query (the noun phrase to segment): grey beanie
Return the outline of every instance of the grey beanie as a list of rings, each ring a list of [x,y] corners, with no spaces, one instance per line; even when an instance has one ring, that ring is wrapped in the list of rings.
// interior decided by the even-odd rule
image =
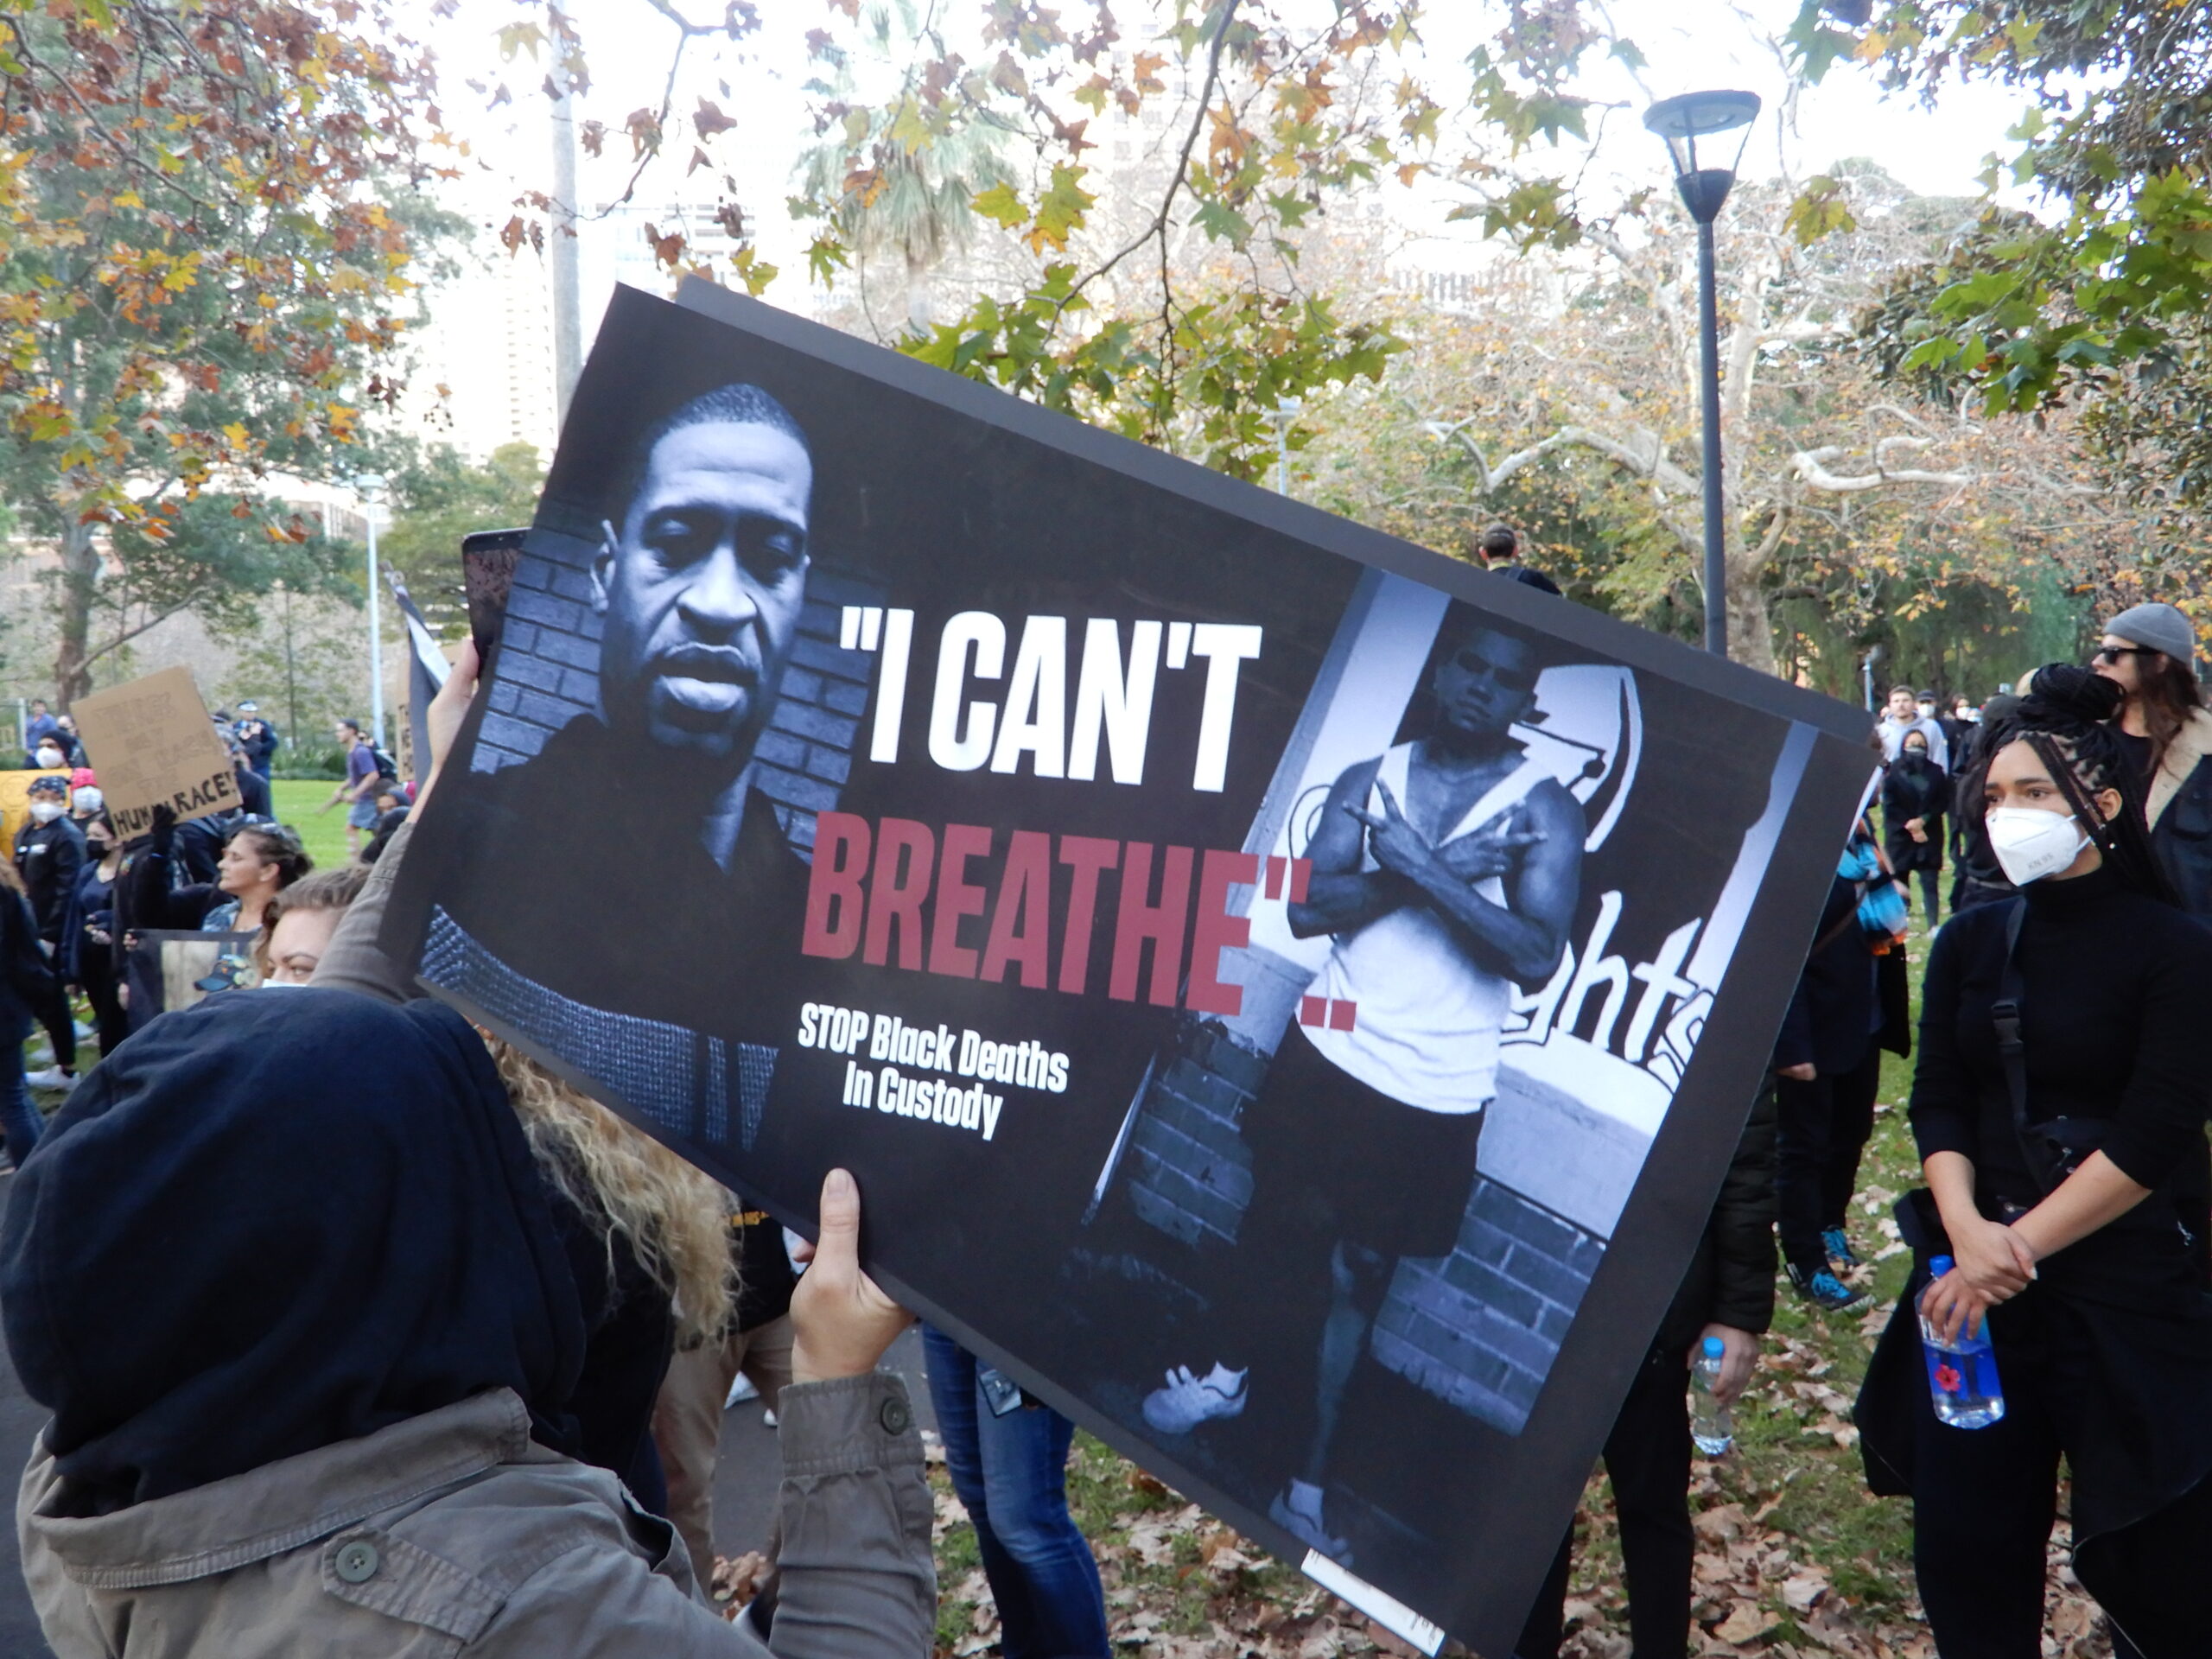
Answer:
[[[2172,605],[2158,601],[2138,605],[2116,615],[2105,624],[2105,632],[2162,652],[2194,669],[2195,630],[2187,615]]]

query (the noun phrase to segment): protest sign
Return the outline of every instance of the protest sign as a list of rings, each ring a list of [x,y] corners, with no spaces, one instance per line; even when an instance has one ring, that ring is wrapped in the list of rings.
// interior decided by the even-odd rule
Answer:
[[[34,769],[0,771],[0,841],[4,841],[6,849],[12,850],[15,835],[29,823],[28,791],[30,785],[41,778],[59,774]]]
[[[760,1205],[808,1229],[823,1172],[851,1167],[866,1198],[870,1270],[988,1362],[1427,1651],[1450,1634],[1505,1653],[1701,1230],[1756,1090],[1869,765],[1859,712],[700,283],[676,304],[619,291],[585,371],[512,591],[499,655],[401,871],[384,939],[432,990],[594,1092]],[[650,777],[650,811],[594,811],[609,776]]]
[[[387,568],[387,577],[402,616],[409,643],[406,728],[409,734],[407,765],[411,781],[419,785],[427,776],[431,761],[427,721],[428,707],[445,682],[450,664],[435,636],[413,600],[399,571]]]
[[[118,834],[127,840],[149,830],[154,806],[168,804],[180,822],[237,809],[240,804],[233,763],[215,730],[188,668],[175,667],[77,699],[71,707],[87,758],[99,775],[105,804]]]
[[[130,1029],[135,1032],[159,1014],[188,1008],[216,992],[258,986],[261,978],[251,953],[256,934],[170,930],[143,930],[131,932],[124,963]]]

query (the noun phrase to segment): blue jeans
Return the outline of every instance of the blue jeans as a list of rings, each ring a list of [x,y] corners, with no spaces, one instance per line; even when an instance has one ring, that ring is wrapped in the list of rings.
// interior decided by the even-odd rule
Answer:
[[[1004,1416],[995,1416],[980,1392],[977,1361],[943,1333],[925,1325],[923,1333],[929,1386],[952,1484],[976,1529],[982,1563],[1000,1615],[1004,1659],[1104,1659],[1109,1651],[1103,1599],[1096,1565],[1067,1507],[1065,1470],[1074,1429],[1070,1421],[1049,1408],[1024,1406]]]
[[[10,1157],[19,1168],[41,1137],[41,1118],[29,1099],[21,1037],[12,1041],[0,1041],[0,1131],[4,1131],[5,1147]]]

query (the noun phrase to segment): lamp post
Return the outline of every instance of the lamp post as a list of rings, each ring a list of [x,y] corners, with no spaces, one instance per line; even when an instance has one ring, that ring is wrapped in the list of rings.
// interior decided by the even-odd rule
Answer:
[[[1734,181],[1736,167],[1762,102],[1755,93],[1738,91],[1712,91],[1683,94],[1656,102],[1645,113],[1645,126],[1666,140],[1675,172],[1678,191],[1698,228],[1705,551],[1704,566],[1705,646],[1719,655],[1727,655],[1724,513],[1713,223]],[[1741,130],[1726,167],[1700,164],[1699,141]]]
[[[372,742],[381,746],[384,740],[384,686],[381,670],[379,577],[377,537],[378,499],[387,482],[382,474],[365,473],[353,480],[353,487],[363,499],[366,532],[371,680],[371,718]]]

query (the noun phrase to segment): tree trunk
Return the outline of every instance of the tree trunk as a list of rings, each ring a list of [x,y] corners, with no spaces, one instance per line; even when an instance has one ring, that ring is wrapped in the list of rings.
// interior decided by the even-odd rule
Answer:
[[[1779,672],[1774,651],[1772,625],[1767,599],[1756,575],[1743,581],[1732,571],[1726,599],[1726,623],[1730,658],[1764,673],[1773,674]]]
[[[932,332],[933,306],[928,268],[908,262],[906,274],[906,321],[909,333],[917,339],[927,339]]]
[[[56,707],[66,713],[75,698],[87,694],[93,689],[90,663],[92,613],[101,566],[91,524],[72,523],[62,538],[60,551],[60,634],[54,669]]]

